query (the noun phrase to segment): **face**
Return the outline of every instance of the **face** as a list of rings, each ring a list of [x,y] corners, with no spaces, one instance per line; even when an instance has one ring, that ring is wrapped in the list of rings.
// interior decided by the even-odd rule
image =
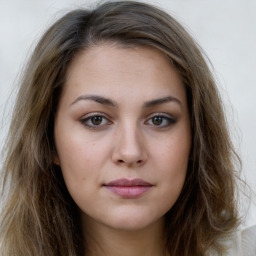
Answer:
[[[57,152],[55,159],[55,163],[60,165],[68,191],[80,210],[83,223],[102,225],[119,230],[139,230],[163,221],[163,216],[174,204],[182,189],[186,174],[191,142],[190,122],[185,89],[178,74],[164,55],[157,51],[147,47],[127,48],[105,44],[88,49],[76,57],[67,72],[67,78],[60,101],[55,122],[55,140]]]

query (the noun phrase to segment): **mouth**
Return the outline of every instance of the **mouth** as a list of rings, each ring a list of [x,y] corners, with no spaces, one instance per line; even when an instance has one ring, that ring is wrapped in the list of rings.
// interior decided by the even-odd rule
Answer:
[[[115,180],[103,185],[106,189],[119,196],[123,198],[131,199],[133,198],[137,198],[141,196],[151,189],[153,185],[141,179],[131,179],[133,180],[125,179],[117,179],[119,180]]]

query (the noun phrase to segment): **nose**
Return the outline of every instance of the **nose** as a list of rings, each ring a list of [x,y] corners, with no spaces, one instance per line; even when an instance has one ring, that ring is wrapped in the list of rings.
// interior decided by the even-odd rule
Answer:
[[[132,125],[127,125],[127,126],[119,129],[116,134],[115,143],[114,142],[115,147],[112,154],[112,161],[119,165],[130,167],[136,167],[144,165],[147,160],[147,155],[146,144],[137,127],[136,126],[132,127]]]

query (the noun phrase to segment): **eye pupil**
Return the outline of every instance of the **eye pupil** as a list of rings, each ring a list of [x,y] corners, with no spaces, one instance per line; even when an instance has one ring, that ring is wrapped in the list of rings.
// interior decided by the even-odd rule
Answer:
[[[91,122],[95,125],[100,125],[102,121],[102,117],[100,116],[95,116],[91,118]]]
[[[152,121],[154,125],[161,125],[163,121],[163,118],[161,117],[154,117]]]

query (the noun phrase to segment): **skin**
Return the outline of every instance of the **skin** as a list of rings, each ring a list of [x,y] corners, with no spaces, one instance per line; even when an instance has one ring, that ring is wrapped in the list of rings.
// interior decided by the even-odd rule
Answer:
[[[122,255],[164,255],[163,246],[163,235],[164,215],[174,204],[178,198],[184,184],[191,145],[191,135],[190,122],[185,89],[179,76],[166,57],[158,51],[148,47],[125,48],[120,46],[105,43],[90,48],[79,54],[72,63],[67,72],[67,78],[60,101],[55,122],[55,140],[57,152],[55,156],[55,163],[60,165],[67,188],[80,210],[83,230],[96,255],[119,255],[121,250]],[[112,192],[104,187],[107,183],[121,178],[131,179],[139,178],[153,185],[146,192],[135,198],[125,198]]]

